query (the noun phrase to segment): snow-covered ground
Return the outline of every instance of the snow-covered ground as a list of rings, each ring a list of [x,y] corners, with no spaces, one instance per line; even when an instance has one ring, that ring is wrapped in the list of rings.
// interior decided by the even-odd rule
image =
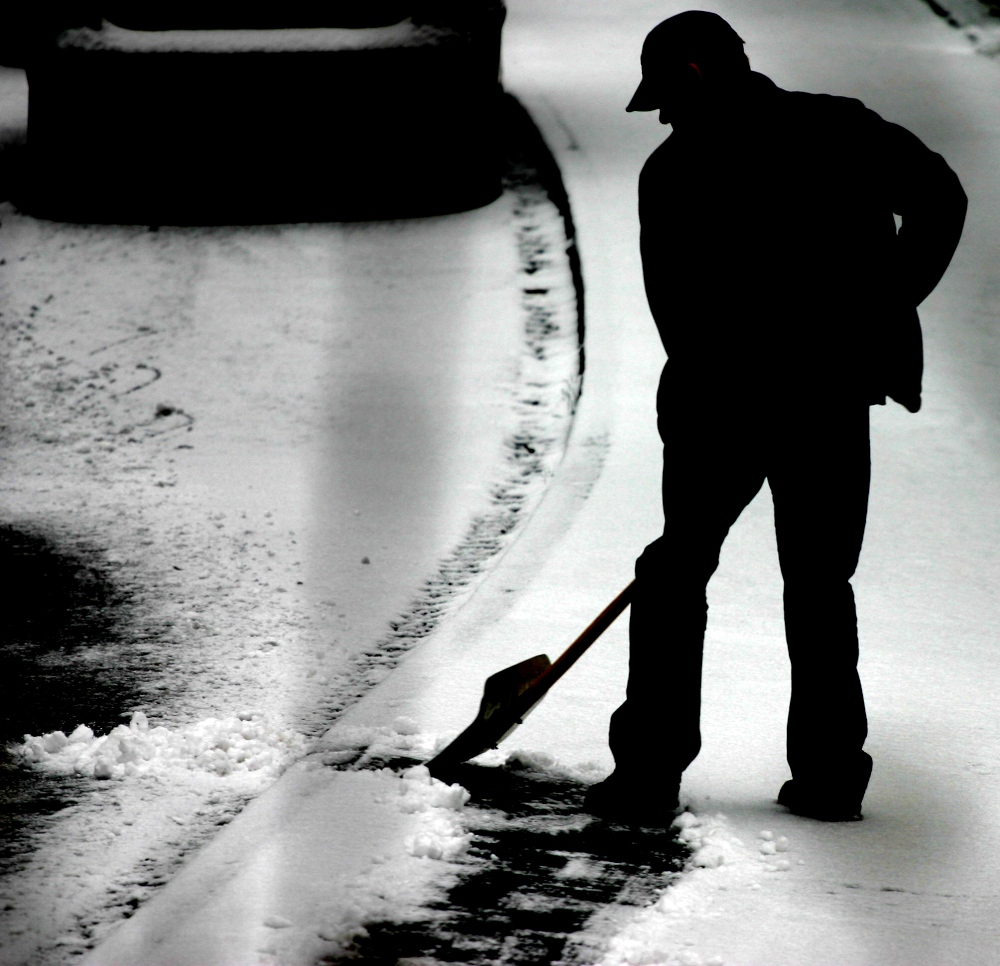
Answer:
[[[96,640],[45,656],[71,674],[99,675],[120,705],[94,711],[123,723],[98,731],[57,713],[17,749],[16,758],[50,775],[76,777],[67,806],[19,839],[0,885],[2,963],[53,962],[89,946],[165,881],[190,853],[279,775],[339,712],[372,686],[473,589],[537,502],[562,452],[579,383],[577,313],[561,213],[536,184],[515,182],[495,204],[467,214],[390,223],[199,229],[67,225],[27,218],[7,204],[0,212],[4,406],[3,523],[78,558],[129,592],[125,645]],[[23,128],[24,76],[4,71],[4,130],[13,142]]]
[[[175,358],[199,360],[174,391],[127,419],[135,426],[194,414],[205,394],[246,384],[287,419],[313,411],[322,430],[356,412],[355,422],[333,436],[348,462],[329,450],[315,495],[323,511],[295,517],[296,476],[282,457],[284,432],[258,439],[234,407],[218,404],[217,454],[147,448],[133,471],[129,445],[107,454],[147,484],[89,492],[81,519],[121,541],[111,504],[157,522],[178,512],[160,501],[189,482],[203,502],[242,454],[253,453],[255,487],[223,487],[224,527],[180,545],[219,555],[231,515],[255,514],[261,552],[242,577],[197,598],[228,614],[271,614],[294,588],[296,554],[278,540],[310,534],[317,561],[302,586],[355,605],[350,633],[325,619],[296,635],[260,628],[272,645],[248,679],[254,700],[231,707],[234,649],[224,646],[204,689],[191,680],[170,732],[244,710],[283,713],[319,702],[313,724],[338,713],[336,725],[159,890],[122,899],[139,910],[85,959],[89,964],[302,963],[336,959],[374,922],[440,917],[432,906],[470,865],[471,807],[461,789],[433,782],[423,770],[344,770],[357,756],[425,758],[473,717],[485,675],[543,650],[554,656],[629,579],[634,557],[659,530],[659,454],[652,400],[663,355],[643,300],[633,193],[640,164],[665,133],[652,115],[625,115],[644,33],[683,3],[512,0],[505,36],[505,82],[529,106],[560,162],[573,207],[586,283],[587,371],[568,447],[536,510],[458,608],[452,608],[391,673],[349,708],[337,662],[382,640],[387,616],[403,611],[443,549],[460,542],[484,479],[484,455],[473,455],[454,496],[439,500],[439,476],[405,449],[413,434],[399,427],[393,465],[422,468],[423,506],[456,513],[451,528],[436,520],[408,563],[374,581],[373,531],[351,522],[364,500],[395,481],[357,434],[372,421],[401,419],[364,386],[419,371],[409,364],[422,342],[407,343],[396,368],[384,354],[396,344],[369,331],[370,353],[345,362],[333,406],[303,409],[312,347],[286,365],[265,311],[303,293],[300,252],[337,252],[333,280],[354,282],[318,298],[326,308],[348,304],[402,320],[412,304],[437,305],[424,246],[435,225],[452,241],[461,306],[470,295],[468,237],[502,260],[487,239],[511,236],[498,207],[450,220],[355,228],[349,244],[332,228],[210,233],[212,256],[198,274],[214,297],[156,298],[157,324],[191,326],[192,306],[237,307],[210,335],[192,331]],[[752,63],[785,87],[857,96],[946,155],[971,196],[968,230],[947,278],[923,307],[928,365],[922,413],[880,408],[873,415],[874,473],[869,531],[856,584],[875,770],[861,823],[828,826],[784,814],[773,799],[784,777],[783,726],[788,689],[768,493],[764,491],[734,527],[711,591],[702,755],[685,776],[680,834],[692,850],[687,871],[646,908],[610,907],[570,938],[566,956],[589,963],[917,966],[997,963],[1000,869],[1000,704],[995,694],[1000,460],[997,224],[997,66],[918,0],[806,0],[793,8],[777,0],[713,3],[747,40]],[[618,623],[576,666],[508,743],[521,767],[589,782],[611,768],[604,732],[625,684],[625,622]],[[467,380],[479,338],[493,338],[503,285],[488,305],[473,302],[462,317],[469,348],[434,377],[459,380],[440,410],[446,420],[473,385],[502,385],[503,363]],[[37,439],[27,462],[50,488],[47,518],[83,489],[89,454]],[[127,873],[98,875],[85,833],[60,840],[82,890],[126,889]],[[409,289],[394,301],[380,280],[398,258],[359,278],[359,267],[394,247],[385,233],[411,239]],[[403,486],[380,499],[379,533],[406,534],[417,499]],[[143,770],[143,746],[158,746],[139,717],[119,738],[117,768]],[[248,238],[274,252],[293,247],[267,279],[246,271]],[[472,439],[501,439],[488,414],[478,426],[434,438],[456,438],[456,462]],[[309,683],[325,665],[315,651],[324,634],[346,642],[323,685]],[[52,233],[44,252],[55,265],[68,264],[58,245],[80,239],[26,222],[19,232]],[[95,841],[102,845],[128,831],[91,810]],[[133,232],[126,250],[143,253],[178,239]],[[167,558],[160,578],[167,603],[197,583],[169,576]],[[265,366],[239,366],[238,346],[268,346]],[[93,940],[70,915],[55,935],[70,944]],[[51,736],[35,757],[56,766],[69,748]],[[662,734],[649,735],[650,768],[670,731],[668,682]],[[124,775],[113,787],[123,810],[143,776]],[[190,813],[224,808],[207,789],[191,796]],[[51,884],[46,909],[61,908],[69,874]],[[161,549],[175,532],[162,522],[144,523]],[[50,310],[25,296],[24,314],[34,321]],[[40,501],[41,484],[24,484],[15,498]],[[254,717],[234,718],[231,735],[246,727],[253,741]],[[582,874],[586,861],[568,856],[566,876]],[[261,319],[245,341],[233,322]],[[254,577],[269,581],[260,595],[248,595]],[[517,351],[499,347],[491,365]],[[344,532],[343,554],[328,549]],[[506,275],[515,293],[517,264]]]

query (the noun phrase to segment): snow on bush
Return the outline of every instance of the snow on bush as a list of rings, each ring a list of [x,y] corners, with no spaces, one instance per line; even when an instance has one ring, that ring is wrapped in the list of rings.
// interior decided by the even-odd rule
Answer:
[[[224,776],[237,772],[255,772],[276,775],[306,750],[306,739],[301,734],[272,725],[265,716],[252,712],[244,712],[229,718],[211,718],[177,729],[160,726],[151,727],[145,714],[137,710],[128,725],[120,725],[104,736],[97,736],[87,725],[80,725],[68,735],[59,730],[40,736],[25,735],[24,741],[12,749],[23,759],[53,773],[108,779],[139,775],[162,775],[181,770],[201,771]]]

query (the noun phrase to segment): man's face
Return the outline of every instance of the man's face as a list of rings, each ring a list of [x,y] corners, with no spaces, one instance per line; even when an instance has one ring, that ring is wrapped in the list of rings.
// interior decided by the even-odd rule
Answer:
[[[660,124],[670,124],[679,117],[696,109],[702,95],[703,84],[700,70],[696,64],[676,61],[644,69],[644,76],[651,84],[656,92],[659,114]]]
[[[720,73],[717,66],[706,76],[696,60],[688,58],[644,67],[643,75],[653,88],[659,112],[660,124],[673,124],[693,118],[718,105],[720,95],[724,101],[727,94],[736,91],[750,74],[751,66],[748,58],[744,55],[739,69]]]

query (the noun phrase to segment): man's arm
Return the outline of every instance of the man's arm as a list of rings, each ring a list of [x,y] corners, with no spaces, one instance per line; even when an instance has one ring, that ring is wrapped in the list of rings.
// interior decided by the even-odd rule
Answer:
[[[897,237],[897,263],[903,296],[908,304],[915,307],[926,298],[939,282],[952,258],[962,233],[968,201],[957,176],[940,155],[930,150],[914,135],[900,126],[880,119],[877,147],[882,161],[881,168],[893,211],[901,216],[902,224]]]
[[[678,224],[685,221],[679,207],[675,181],[664,143],[647,161],[640,174],[638,190],[638,204],[640,227],[640,251],[645,291],[650,311],[668,355],[675,353],[684,338],[683,325],[688,316],[692,269],[689,246],[678,244]]]
[[[664,240],[664,227],[661,223],[662,213],[658,195],[662,187],[653,171],[653,165],[648,161],[640,174],[638,193],[640,229],[640,251],[645,291],[650,310],[663,338],[665,333],[663,327],[668,314],[667,308],[668,298],[666,279],[666,268],[669,257]]]

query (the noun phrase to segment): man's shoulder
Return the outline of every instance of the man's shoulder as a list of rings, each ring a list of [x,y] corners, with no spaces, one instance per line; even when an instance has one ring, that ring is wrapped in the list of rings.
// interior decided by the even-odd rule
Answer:
[[[786,113],[798,119],[805,120],[813,119],[821,123],[837,122],[862,125],[882,121],[881,117],[857,98],[840,95],[792,90],[787,90],[774,86],[771,101],[774,110],[780,113]]]

